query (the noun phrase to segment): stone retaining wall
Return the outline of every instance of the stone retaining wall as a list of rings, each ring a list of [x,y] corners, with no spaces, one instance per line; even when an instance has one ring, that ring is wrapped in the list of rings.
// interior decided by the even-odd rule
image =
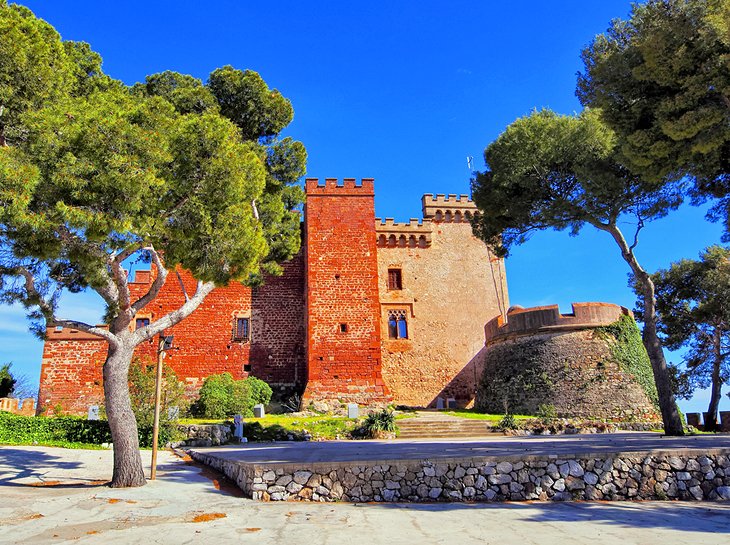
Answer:
[[[205,447],[223,445],[230,442],[233,435],[230,424],[196,424],[194,425],[179,425],[178,429],[183,433],[184,437],[182,440],[172,444],[174,447],[185,446]]]
[[[241,463],[194,451],[188,452],[194,459],[221,471],[231,479],[251,498],[266,501],[297,500],[301,501],[400,502],[472,501],[485,502],[534,500],[659,500],[668,499],[691,500],[730,500],[730,451],[718,449],[707,451],[684,451],[677,453],[605,453],[581,456],[532,456],[520,457],[455,459],[298,464],[271,466]]]

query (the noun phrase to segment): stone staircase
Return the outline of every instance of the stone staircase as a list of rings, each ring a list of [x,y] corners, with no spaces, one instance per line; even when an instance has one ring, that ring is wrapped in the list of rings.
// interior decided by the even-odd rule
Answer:
[[[491,433],[488,423],[482,420],[460,418],[436,412],[418,411],[415,417],[397,420],[400,431],[397,439],[439,438],[437,439],[484,437]]]

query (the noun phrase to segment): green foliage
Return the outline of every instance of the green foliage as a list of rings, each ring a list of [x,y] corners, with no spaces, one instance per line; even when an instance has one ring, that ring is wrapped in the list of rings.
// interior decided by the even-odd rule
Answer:
[[[472,183],[474,201],[481,213],[473,223],[474,233],[502,255],[506,255],[512,246],[522,244],[536,231],[553,229],[568,230],[575,236],[586,223],[602,230],[617,230],[616,221],[623,213],[638,216],[644,222],[662,217],[682,203],[682,194],[678,186],[646,183],[624,168],[616,154],[616,137],[601,121],[595,111],[585,111],[577,116],[562,116],[546,109],[516,120],[485,150],[486,172],[477,174]]]
[[[695,177],[697,193],[723,198],[730,190],[730,74],[730,0],[650,0],[641,4],[634,4],[628,20],[615,19],[606,33],[597,36],[581,55],[586,69],[579,77],[577,94],[584,105],[600,109],[604,120],[619,135],[622,154],[632,169],[650,180],[659,181],[667,176],[677,179],[685,175]],[[715,210],[716,215],[726,215],[730,203],[726,197]]]
[[[611,351],[613,356],[618,362],[621,369],[630,373],[642,388],[649,399],[654,405],[658,406],[658,396],[651,365],[637,325],[632,317],[625,315],[612,324],[596,328],[596,333],[611,340]]]
[[[50,418],[46,417],[29,417],[0,411],[0,443],[25,444],[45,444],[51,442],[66,442],[90,444],[98,444],[111,442],[111,435],[107,421],[102,420],[92,421],[79,417],[67,416]]]
[[[514,430],[518,428],[518,426],[514,416],[510,413],[506,413],[497,425],[497,429],[502,430]]]
[[[537,414],[536,415],[541,422],[545,425],[549,425],[551,422],[557,418],[557,411],[555,406],[551,404],[541,404],[538,408]]]
[[[268,384],[261,380],[254,377],[249,377],[245,379],[234,380],[230,373],[224,373],[217,375],[212,375],[206,378],[199,392],[199,397],[190,410],[195,416],[215,419],[232,417],[239,414],[245,417],[253,417],[253,406],[260,403],[265,405],[269,403],[271,399],[272,391]]]
[[[14,390],[16,380],[10,371],[12,363],[6,363],[0,366],[0,398],[10,397]]]
[[[243,380],[248,386],[250,393],[251,401],[253,405],[260,404],[267,405],[270,403],[273,392],[270,386],[264,381],[252,376],[250,376]]]
[[[379,411],[370,412],[363,423],[362,428],[363,433],[366,437],[373,438],[377,438],[387,434],[395,433],[398,428],[396,422],[395,412],[386,408]]]
[[[37,417],[18,415],[6,412],[0,410],[0,444],[36,444],[54,446],[77,446],[100,445],[113,442],[108,421],[104,420],[88,420],[84,418],[75,416]],[[160,426],[158,446],[162,447],[169,442],[178,438],[179,434],[176,426],[170,425]],[[139,425],[139,446],[150,448],[152,441],[152,425]]]
[[[129,377],[129,387],[133,410],[137,421],[141,444],[151,446],[154,418],[156,379],[156,362],[135,358],[130,366]],[[170,367],[163,363],[163,378],[162,383],[158,440],[160,447],[178,437],[177,423],[179,414],[185,412],[188,403],[185,397],[185,384],[178,380],[176,375]],[[170,414],[170,408],[178,408],[177,413]]]

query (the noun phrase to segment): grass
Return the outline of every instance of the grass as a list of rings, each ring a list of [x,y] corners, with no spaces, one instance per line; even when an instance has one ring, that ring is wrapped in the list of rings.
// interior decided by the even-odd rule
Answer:
[[[315,439],[327,440],[345,436],[361,423],[361,419],[352,420],[342,416],[330,416],[326,415],[306,416],[283,414],[276,415],[270,414],[260,418],[245,418],[243,423],[258,423],[264,430],[269,429],[273,432],[277,430],[285,432],[301,432],[305,430]],[[193,419],[180,419],[181,424],[189,425],[220,424],[233,421],[230,419],[221,420],[201,419]]]
[[[502,414],[488,414],[476,412],[474,409],[456,409],[454,410],[444,411],[445,414],[462,418],[481,420],[487,421],[494,424],[498,424],[505,416]],[[516,420],[526,420],[535,418],[534,416],[522,415],[513,415]]]

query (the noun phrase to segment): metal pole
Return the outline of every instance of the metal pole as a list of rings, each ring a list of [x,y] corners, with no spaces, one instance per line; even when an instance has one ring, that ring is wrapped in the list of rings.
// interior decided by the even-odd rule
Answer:
[[[165,338],[162,334],[159,340],[156,375],[155,404],[153,426],[152,451],[151,469],[150,480],[156,480],[156,473],[159,427],[160,406],[161,394],[162,372],[162,366],[165,343]]]

